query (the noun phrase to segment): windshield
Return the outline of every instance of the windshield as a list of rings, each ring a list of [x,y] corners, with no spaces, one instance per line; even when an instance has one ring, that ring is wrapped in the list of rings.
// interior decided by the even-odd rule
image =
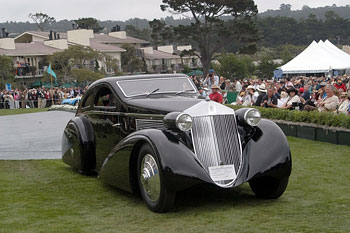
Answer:
[[[171,78],[161,78],[139,79],[131,80],[117,81],[117,85],[119,86],[123,93],[126,97],[130,97],[144,95],[148,95],[153,92],[156,94],[161,93],[176,93],[180,92],[189,93],[196,93],[196,88],[188,78],[184,77],[175,77]]]

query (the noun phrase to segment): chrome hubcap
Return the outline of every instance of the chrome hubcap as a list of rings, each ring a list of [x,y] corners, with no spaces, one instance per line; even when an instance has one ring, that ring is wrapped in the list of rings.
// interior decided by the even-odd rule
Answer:
[[[157,201],[159,199],[160,193],[160,179],[158,167],[156,162],[152,155],[148,154],[146,154],[143,159],[141,165],[140,170],[141,168],[140,177],[141,183],[144,190],[149,199],[153,202]]]

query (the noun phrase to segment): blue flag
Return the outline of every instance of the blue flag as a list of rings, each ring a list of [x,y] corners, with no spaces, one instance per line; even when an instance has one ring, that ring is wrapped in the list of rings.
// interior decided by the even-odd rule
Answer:
[[[11,84],[10,83],[6,83],[5,87],[6,89],[6,91],[10,91],[11,89]]]
[[[51,64],[50,64],[47,70],[47,73],[54,77],[56,80],[57,78],[55,73],[51,68]]]

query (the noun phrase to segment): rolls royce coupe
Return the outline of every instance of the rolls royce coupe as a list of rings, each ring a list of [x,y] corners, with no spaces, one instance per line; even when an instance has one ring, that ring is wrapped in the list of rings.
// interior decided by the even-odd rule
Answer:
[[[253,108],[243,108],[236,111],[224,105],[205,99],[201,99],[197,89],[188,76],[179,74],[169,75],[141,75],[105,78],[97,81],[90,85],[78,107],[75,117],[69,121],[64,131],[62,143],[62,160],[83,174],[97,173],[100,181],[130,192],[140,193],[150,210],[157,212],[165,212],[170,210],[174,203],[176,192],[183,190],[198,184],[214,185],[224,189],[237,187],[247,181],[257,197],[273,199],[280,197],[286,189],[291,171],[291,155],[289,145],[283,132],[274,122],[261,118],[260,112]]]

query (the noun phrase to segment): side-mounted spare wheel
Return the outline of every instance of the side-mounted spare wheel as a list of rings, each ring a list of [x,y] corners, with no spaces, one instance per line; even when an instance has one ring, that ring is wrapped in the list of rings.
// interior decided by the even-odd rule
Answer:
[[[172,207],[174,203],[175,199],[175,192],[169,190],[166,185],[165,180],[160,164],[158,156],[154,151],[150,145],[146,143],[140,148],[137,164],[137,171],[138,183],[140,190],[141,195],[143,199],[146,203],[150,210],[154,212],[165,212],[169,211]]]
[[[257,197],[269,199],[275,199],[281,196],[287,188],[289,177],[283,177],[279,178],[267,176],[262,176],[260,177],[256,177],[249,181],[249,184],[252,190],[255,194]]]

